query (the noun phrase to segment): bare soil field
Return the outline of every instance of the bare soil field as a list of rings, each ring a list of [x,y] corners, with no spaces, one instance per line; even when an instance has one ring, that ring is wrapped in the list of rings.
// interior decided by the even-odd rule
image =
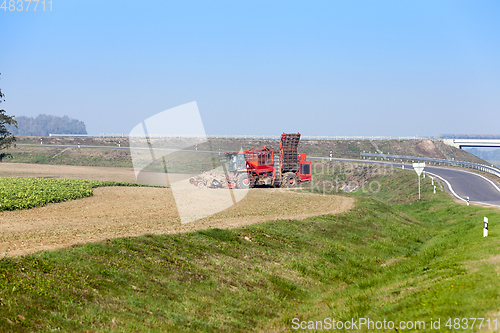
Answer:
[[[75,244],[98,241],[116,237],[135,236],[146,234],[161,234],[185,232],[209,228],[232,228],[270,220],[285,219],[301,219],[313,216],[345,212],[353,207],[354,199],[348,197],[302,193],[277,189],[251,189],[247,196],[232,207],[208,217],[189,223],[181,224],[171,189],[167,188],[133,187],[106,187],[94,189],[94,196],[27,210],[0,212],[0,256],[10,256],[21,255],[37,251],[62,248]],[[44,165],[2,163],[0,167],[0,175],[4,177],[45,177],[135,182],[133,169],[117,168]]]
[[[135,182],[136,180],[133,169],[131,168],[109,167],[98,167],[80,166],[58,165],[37,164],[19,163],[0,163],[0,177],[31,177],[54,178],[80,179],[123,182]]]
[[[109,187],[95,189],[93,197],[49,205],[44,207],[18,211],[6,211],[0,213],[0,256],[21,255],[42,250],[55,249],[81,243],[98,241],[116,237],[135,236],[146,234],[163,234],[185,232],[209,228],[232,228],[255,223],[279,219],[300,219],[317,215],[341,213],[351,209],[354,202],[353,198],[338,196],[326,196],[271,189],[254,189],[239,203],[226,210],[206,218],[181,225],[171,190],[164,188]]]

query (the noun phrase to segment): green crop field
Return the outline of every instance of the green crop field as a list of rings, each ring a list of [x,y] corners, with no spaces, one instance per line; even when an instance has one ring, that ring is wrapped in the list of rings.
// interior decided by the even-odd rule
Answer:
[[[50,203],[54,203],[92,196],[93,194],[92,188],[104,186],[137,186],[137,184],[99,181],[60,179],[27,178],[0,178],[0,211],[26,209],[43,206]]]

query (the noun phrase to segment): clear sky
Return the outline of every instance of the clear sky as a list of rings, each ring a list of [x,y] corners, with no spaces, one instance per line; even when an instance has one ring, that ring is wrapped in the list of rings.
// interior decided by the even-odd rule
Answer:
[[[35,116],[42,113],[76,118],[85,122],[89,133],[129,132],[137,123],[164,110],[193,101],[197,101],[207,134],[276,134],[299,131],[305,135],[438,135],[442,133],[477,133],[500,134],[500,1],[355,1],[259,1],[255,0],[209,1],[95,1],[52,0],[52,12],[46,0],[46,12],[39,3],[37,10],[33,11],[34,3],[20,11],[0,10],[0,87],[7,97],[2,106],[9,114]]]

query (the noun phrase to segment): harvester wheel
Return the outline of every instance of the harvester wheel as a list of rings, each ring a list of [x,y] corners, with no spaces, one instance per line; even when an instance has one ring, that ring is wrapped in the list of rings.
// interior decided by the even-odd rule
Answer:
[[[296,174],[292,172],[288,172],[283,175],[282,187],[285,188],[294,188],[297,186],[298,182],[298,178]]]
[[[248,189],[250,186],[250,181],[247,173],[243,173],[237,176],[236,185],[238,189]]]
[[[205,185],[203,181],[199,181],[197,185],[200,189],[205,187]]]

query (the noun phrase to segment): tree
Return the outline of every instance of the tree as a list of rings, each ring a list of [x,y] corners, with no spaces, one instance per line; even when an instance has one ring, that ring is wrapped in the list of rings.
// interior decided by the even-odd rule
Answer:
[[[16,116],[16,120],[18,124],[17,128],[12,125],[6,127],[14,136],[49,136],[50,133],[59,134],[87,134],[86,127],[84,122],[64,116],[63,117],[41,114],[36,117]]]
[[[1,151],[13,145],[16,140],[15,136],[10,133],[6,127],[6,125],[14,125],[17,129],[17,122],[15,119],[15,117],[7,115],[5,110],[0,109],[0,162],[5,157],[10,156],[10,154]],[[0,90],[0,103],[5,102],[5,95]]]

